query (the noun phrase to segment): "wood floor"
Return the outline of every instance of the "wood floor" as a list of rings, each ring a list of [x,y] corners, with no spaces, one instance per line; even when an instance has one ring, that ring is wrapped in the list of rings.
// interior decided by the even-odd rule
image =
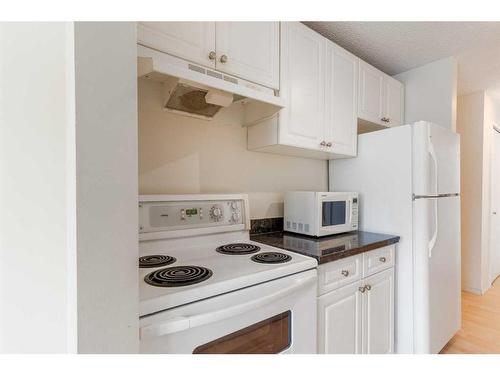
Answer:
[[[443,354],[482,354],[500,353],[500,279],[497,279],[490,290],[485,295],[480,296],[465,292],[462,293],[462,328],[450,341],[441,352]]]

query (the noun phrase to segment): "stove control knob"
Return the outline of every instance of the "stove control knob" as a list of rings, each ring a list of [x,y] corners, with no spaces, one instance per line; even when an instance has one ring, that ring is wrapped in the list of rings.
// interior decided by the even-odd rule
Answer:
[[[238,212],[234,212],[232,216],[232,220],[234,223],[238,223],[240,218],[240,214]]]
[[[223,212],[220,206],[216,205],[210,209],[210,216],[214,221],[218,221],[222,219],[223,215]]]
[[[238,207],[236,200],[235,202],[234,200],[231,204],[231,208],[234,210],[236,210]]]

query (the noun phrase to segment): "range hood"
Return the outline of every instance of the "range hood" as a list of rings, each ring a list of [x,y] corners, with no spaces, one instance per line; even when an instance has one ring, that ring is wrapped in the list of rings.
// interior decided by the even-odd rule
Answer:
[[[224,73],[189,62],[162,52],[138,45],[138,78],[147,79],[163,83],[163,108],[168,111],[192,117],[209,120],[216,116],[220,109],[237,103],[242,106],[244,113],[243,125],[248,126],[272,117],[284,106],[284,100],[275,94],[273,89],[258,85]]]

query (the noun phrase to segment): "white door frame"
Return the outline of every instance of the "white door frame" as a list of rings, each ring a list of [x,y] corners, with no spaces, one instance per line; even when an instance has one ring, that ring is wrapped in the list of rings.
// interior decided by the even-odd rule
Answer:
[[[490,146],[490,180],[489,185],[490,195],[489,199],[490,203],[488,209],[489,221],[488,252],[488,278],[490,286],[495,280],[499,275],[492,275],[493,246],[494,246],[492,239],[492,228],[493,222],[492,218],[493,214],[493,206],[492,208],[493,200],[493,186],[494,180],[493,169],[495,165],[493,156],[495,151],[494,141],[495,132],[500,134],[500,126],[494,123],[493,122],[492,129],[492,138]]]

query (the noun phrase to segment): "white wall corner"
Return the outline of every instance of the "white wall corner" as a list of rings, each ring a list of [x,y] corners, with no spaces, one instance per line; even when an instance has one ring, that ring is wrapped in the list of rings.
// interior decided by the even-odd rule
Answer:
[[[396,75],[393,77],[405,84],[405,123],[411,123],[423,120],[432,122],[445,127],[455,130],[456,126],[457,94],[457,77],[458,65],[455,57],[447,57]]]

